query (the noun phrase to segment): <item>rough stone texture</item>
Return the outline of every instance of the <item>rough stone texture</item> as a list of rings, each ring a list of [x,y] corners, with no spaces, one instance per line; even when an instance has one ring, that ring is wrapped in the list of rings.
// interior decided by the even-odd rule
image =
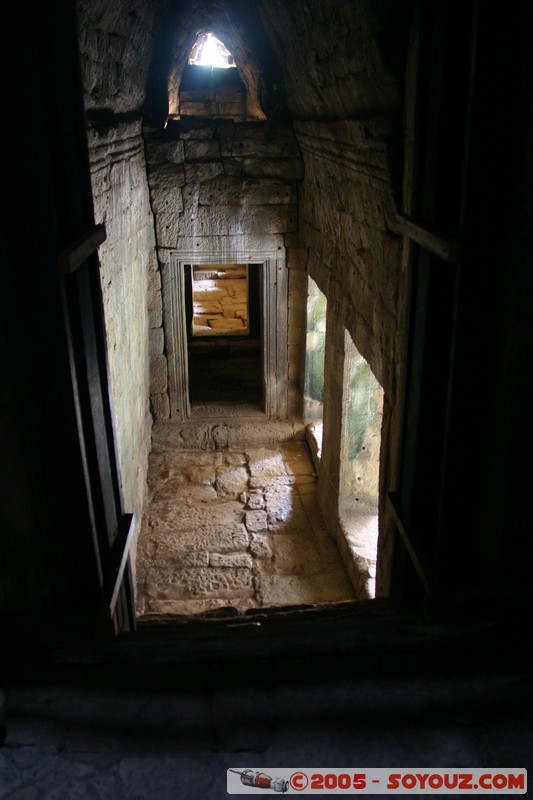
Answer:
[[[137,608],[139,615],[204,613],[216,607],[231,606],[242,612],[250,608],[338,602],[353,599],[353,590],[336,549],[325,529],[316,502],[316,474],[306,443],[292,440],[273,446],[249,446],[245,449],[220,452],[183,451],[170,446],[157,448],[150,457],[149,474],[150,497],[138,546]]]
[[[150,360],[150,390],[151,394],[162,394],[166,392],[168,379],[167,363],[165,355],[155,355]]]
[[[171,121],[163,133],[145,126],[151,200],[159,252],[156,260],[152,246],[149,260],[147,320],[149,333],[151,412],[159,420],[169,419],[160,265],[167,263],[170,249],[191,252],[235,250],[236,242],[279,238],[287,249],[289,300],[287,349],[289,407],[292,414],[300,413],[306,313],[302,301],[307,271],[327,295],[339,332],[344,325],[384,389],[390,418],[395,420],[401,322],[399,298],[401,296],[400,239],[394,234],[396,207],[390,165],[395,166],[391,143],[395,135],[411,3],[402,11],[369,0],[358,0],[356,9],[338,0],[309,4],[304,15],[298,3],[290,5],[279,0],[257,3],[257,20],[245,22],[230,0],[222,11],[196,1],[186,13],[180,11],[171,24],[176,26],[175,51],[166,60],[170,64],[169,97],[177,101],[181,75],[196,25],[203,14],[219,24],[221,35],[234,53],[248,94],[247,114],[258,116],[259,60],[276,52],[286,93],[287,107],[296,120],[292,128],[277,121],[235,124],[230,119]],[[100,115],[135,113],[142,107],[151,49],[152,11],[135,2],[124,15],[98,2],[83,0],[80,7],[80,49],[86,90],[86,108]],[[339,500],[339,475],[337,465],[339,436],[337,413],[342,390],[339,369],[343,368],[334,330],[328,334],[326,359],[330,364],[325,437],[329,441],[321,467],[322,495],[332,530]],[[231,429],[204,430],[205,443],[220,448],[231,446]],[[121,214],[131,191],[122,175],[113,177],[123,195],[116,194],[111,216]],[[265,39],[262,54],[246,46],[245,25]],[[393,428],[384,449],[384,471],[394,443]],[[277,485],[290,485],[290,477],[276,476]],[[139,399],[145,383],[133,380]],[[196,448],[192,430],[182,432]],[[124,409],[116,410],[117,418],[128,419]],[[296,202],[296,184],[305,176]],[[256,476],[251,475],[250,486],[257,489]],[[118,351],[114,364],[125,363]],[[265,94],[273,93],[266,79]],[[131,230],[122,241],[132,241]],[[135,326],[143,314],[135,314]]]
[[[248,409],[237,406],[226,406],[222,409],[216,408],[214,414],[194,416],[190,420],[183,423],[165,422],[155,425],[152,431],[152,456],[174,449],[221,451],[226,455],[230,451],[238,451],[245,441],[255,445],[271,445],[291,438],[302,440],[305,435],[305,429],[301,422],[290,421],[283,423],[266,420],[265,415],[254,408]],[[231,412],[232,408],[234,413],[224,418],[222,411]]]
[[[150,341],[150,355],[159,355],[163,354],[164,346],[164,333],[162,328],[152,328],[149,333]]]
[[[224,679],[218,659],[232,656],[218,647],[215,658],[186,670],[169,663],[167,671],[137,667],[124,659],[112,679],[105,663],[42,670],[34,660],[6,669],[8,736],[0,754],[1,795],[30,800],[122,798],[225,798],[225,770],[239,761],[254,768],[320,764],[378,766],[532,766],[531,677],[522,621],[507,613],[505,604],[498,609],[491,646],[479,649],[477,637],[443,643],[440,624],[432,618],[419,627],[414,648],[391,627],[374,637],[370,654],[353,634],[351,649],[303,656],[295,646],[267,657],[231,662]],[[481,226],[467,209],[470,248],[477,254],[462,265],[472,290],[461,298],[464,311],[474,322],[464,330],[474,341],[456,343],[469,379],[456,385],[461,416],[466,420],[457,433],[457,459],[466,462],[447,494],[450,530],[444,527],[442,542],[452,568],[464,568],[468,581],[484,565],[493,581],[489,605],[498,605],[515,586],[530,588],[529,559],[523,558],[530,520],[527,492],[517,492],[530,456],[523,433],[530,415],[530,399],[523,390],[530,315],[526,316],[531,238],[526,142],[530,89],[522,56],[528,53],[530,24],[519,30],[526,2],[497,14],[480,2],[478,51],[486,56],[474,64],[479,80],[472,130],[472,150],[466,192],[486,223]],[[231,4],[254,19],[259,6],[269,18],[272,37],[291,83],[290,101],[307,117],[349,115],[351,119],[366,116],[364,78],[378,86],[387,80],[387,71],[368,69],[379,57],[382,29],[367,12],[371,7],[394,22],[413,4],[394,0],[268,0],[241,2]],[[54,550],[47,522],[43,474],[26,484],[32,466],[49,463],[40,435],[58,419],[34,411],[48,409],[39,380],[35,354],[27,344],[16,360],[36,376],[35,390],[13,395],[21,417],[33,418],[39,427],[17,428],[13,449],[5,447],[8,505],[14,534],[3,551],[2,579],[20,582],[14,597],[25,608],[18,631],[23,651],[31,643],[48,590],[69,566],[38,572],[36,560]],[[23,202],[8,204],[22,220],[20,228],[6,224],[15,241],[6,261],[16,266],[30,217],[35,221],[44,258],[55,253],[47,248],[48,188],[36,166],[48,165],[46,148],[32,126],[20,125],[8,151]],[[28,69],[11,70],[22,77],[14,91],[23,99],[39,77],[32,116],[42,121],[57,87],[48,85],[44,59],[61,57],[70,46],[67,38],[56,51],[45,37],[32,38],[31,13],[26,5],[14,4],[21,21],[8,29],[23,44],[17,49]],[[130,29],[139,21],[136,11],[156,7],[156,3],[91,2],[97,22],[105,12]],[[4,291],[5,303],[28,310],[31,284],[41,288],[42,265],[36,258],[37,267],[18,296]],[[199,23],[203,4],[192,0],[178,5],[192,19],[175,46],[186,56],[187,35]],[[113,44],[102,37],[96,44],[107,67],[98,85],[112,85],[121,63],[107,55]],[[472,558],[457,559],[453,551],[469,540],[471,523],[478,523]],[[37,325],[21,337],[15,316],[14,349],[40,336]],[[468,496],[476,497],[472,514],[458,526],[457,510]],[[492,379],[483,419],[477,417],[489,373]],[[514,652],[513,670],[501,669],[499,657]],[[465,440],[479,467],[463,458]],[[37,141],[44,158],[28,159]],[[114,659],[119,643],[105,652]],[[484,340],[486,330],[491,330],[491,347]],[[20,571],[11,549],[25,565]],[[55,316],[42,317],[55,328]],[[389,58],[402,54],[390,47]],[[130,37],[134,52],[139,37]]]
[[[153,418],[160,420],[167,420],[170,416],[170,407],[168,394],[151,394],[150,401],[151,410]]]
[[[400,298],[404,289],[401,262],[401,239],[393,233],[396,208],[389,166],[388,140],[392,133],[391,118],[381,117],[364,123],[353,120],[342,122],[298,122],[295,126],[305,164],[305,179],[300,192],[301,237],[309,247],[308,272],[327,297],[328,308],[325,359],[327,373],[324,403],[324,456],[321,468],[321,494],[324,512],[334,528],[333,520],[338,516],[340,432],[343,364],[342,338],[346,329],[383,389],[390,419],[397,420],[399,398],[396,390],[401,383],[401,373],[404,321]],[[397,445],[397,428],[389,425],[381,451],[380,473],[394,483],[391,471]],[[385,516],[388,512],[383,493],[380,502],[380,513]],[[378,591],[389,591],[381,585]]]
[[[169,262],[169,251],[207,253],[209,262],[218,256],[223,262],[225,252],[279,252],[280,247],[284,249],[283,237],[295,231],[298,225],[297,200],[297,183],[303,176],[302,162],[296,140],[290,126],[279,123],[234,123],[230,120],[205,120],[185,118],[178,123],[172,121],[164,132],[145,131],[148,172],[160,267]],[[297,399],[301,352],[294,344],[302,323],[301,314],[293,311],[290,321],[294,328],[290,335],[292,370],[284,379],[294,406],[298,405]],[[150,328],[161,327],[161,283],[156,265],[151,267],[149,302]],[[224,328],[231,324],[219,316],[211,318],[217,309],[205,308],[196,321],[197,326]],[[156,395],[164,392],[159,373],[152,390]],[[235,307],[233,317],[241,318],[243,310]],[[168,341],[170,321],[167,317],[164,322]],[[277,236],[281,244],[270,244]],[[158,405],[152,402],[152,408],[157,411]]]
[[[155,245],[144,161],[144,151],[139,122],[123,123],[117,121],[104,130],[92,125],[89,130],[89,148],[96,223],[105,223],[107,237],[99,249],[100,266],[106,328],[110,387],[114,426],[125,510],[134,513],[140,521],[143,501],[147,459],[150,442],[151,419],[148,406],[149,368],[148,321],[146,303],[149,254]],[[160,392],[167,388],[161,383]]]
[[[348,329],[357,348],[368,362],[385,392],[394,393],[396,375],[394,369],[398,328],[397,300],[400,276],[401,239],[390,232],[396,210],[391,187],[386,150],[387,122],[383,120],[373,123],[346,122],[327,125],[323,123],[298,123],[296,127],[305,163],[305,179],[301,193],[302,236],[309,246],[310,258],[309,271],[330,302],[336,302],[344,325]]]
[[[229,127],[226,120],[213,124],[196,122],[195,128],[185,122],[175,123],[163,134],[147,133],[146,144],[149,174],[159,247],[174,248],[178,247],[178,237],[196,236],[238,235],[260,233],[285,233],[296,229],[297,216],[294,182],[303,178],[302,164],[298,148],[290,127],[265,123],[243,123]],[[165,144],[171,136],[175,142],[184,144],[184,168],[169,160],[175,157],[173,148]],[[164,197],[156,193],[163,189],[177,190],[182,186],[180,195]],[[184,186],[181,177],[185,174]]]
[[[366,118],[397,106],[400,98],[405,43],[411,19],[412,3],[376,3],[371,0],[324,0],[302,3],[283,0],[260,0],[257,8],[283,72],[283,81],[289,110],[295,118],[313,118],[346,119],[355,117]]]
[[[155,5],[138,0],[130,0],[123,11],[120,3],[95,2],[91,0],[82,0],[77,5],[78,12],[80,57],[85,91],[85,108],[90,109],[104,109],[109,112],[122,114],[140,109],[145,97],[147,76],[152,52],[152,42],[151,33],[154,22]]]

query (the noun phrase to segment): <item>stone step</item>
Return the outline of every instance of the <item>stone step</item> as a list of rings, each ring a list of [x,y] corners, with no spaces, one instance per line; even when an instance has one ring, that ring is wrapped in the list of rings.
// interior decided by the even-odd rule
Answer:
[[[264,445],[293,440],[303,440],[305,436],[305,427],[302,421],[272,421],[253,406],[232,406],[231,411],[236,410],[235,418],[219,416],[222,406],[205,404],[194,410],[204,414],[183,422],[164,421],[156,423],[152,430],[152,452],[184,450],[199,450],[216,451],[241,448],[247,445]]]

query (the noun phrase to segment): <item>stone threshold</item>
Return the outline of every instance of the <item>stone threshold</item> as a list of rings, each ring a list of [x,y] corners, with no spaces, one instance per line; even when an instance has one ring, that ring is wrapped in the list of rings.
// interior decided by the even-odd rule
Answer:
[[[202,412],[198,406],[198,415],[183,421],[169,421],[157,422],[152,428],[152,452],[184,450],[225,450],[238,449],[245,446],[273,444],[291,441],[303,441],[305,437],[305,425],[301,420],[281,421],[270,420],[263,412],[249,408],[249,415],[241,412],[239,406],[226,407],[223,415],[221,406],[211,407],[202,406]],[[239,409],[234,415],[226,413],[228,408]]]
[[[231,403],[214,403],[207,402],[191,404],[190,421],[200,421],[208,419],[239,418],[253,418],[258,420],[267,421],[268,419],[263,409],[256,404],[252,403],[245,403],[241,404]]]

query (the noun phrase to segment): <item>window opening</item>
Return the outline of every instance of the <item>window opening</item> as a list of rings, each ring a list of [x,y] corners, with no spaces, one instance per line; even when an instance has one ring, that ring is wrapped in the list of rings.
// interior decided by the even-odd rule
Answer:
[[[304,394],[304,419],[307,424],[307,428],[309,443],[315,459],[319,461],[321,456],[323,428],[324,363],[325,351],[327,298],[310,277],[308,283],[306,348]]]
[[[177,114],[171,112],[170,117],[174,119],[190,116],[198,117],[231,119],[236,122],[244,122],[247,117],[247,90],[232,55],[222,42],[213,33],[201,33],[191,51],[187,64],[184,68],[179,81]],[[173,105],[169,96],[169,111]]]
[[[221,41],[211,32],[205,32],[199,34],[197,39],[191,50],[188,61],[188,65],[199,66],[210,66],[214,68],[232,68],[236,67],[234,57]]]
[[[349,334],[345,330],[342,419],[339,501],[339,516],[342,531],[361,574],[361,584],[358,599],[375,597],[378,532],[379,467],[383,405],[383,390],[371,371],[370,366],[356,348]]]

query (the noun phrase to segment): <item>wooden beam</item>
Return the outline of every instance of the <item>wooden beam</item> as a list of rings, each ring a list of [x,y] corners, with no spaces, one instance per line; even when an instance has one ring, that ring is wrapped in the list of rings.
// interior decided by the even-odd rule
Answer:
[[[105,570],[104,584],[102,588],[100,605],[102,614],[107,618],[112,618],[120,589],[130,549],[135,528],[133,514],[124,514],[120,521],[116,537],[110,551],[108,563]]]
[[[397,213],[398,232],[406,236],[444,261],[450,263],[454,263],[458,261],[460,256],[460,243],[456,240],[437,234],[422,223],[417,222],[407,215]]]
[[[58,260],[60,272],[65,275],[69,275],[76,271],[87,259],[91,255],[97,250],[98,246],[104,242],[106,238],[106,233],[105,226],[101,224],[95,225],[70,246],[64,249],[58,256]]]

